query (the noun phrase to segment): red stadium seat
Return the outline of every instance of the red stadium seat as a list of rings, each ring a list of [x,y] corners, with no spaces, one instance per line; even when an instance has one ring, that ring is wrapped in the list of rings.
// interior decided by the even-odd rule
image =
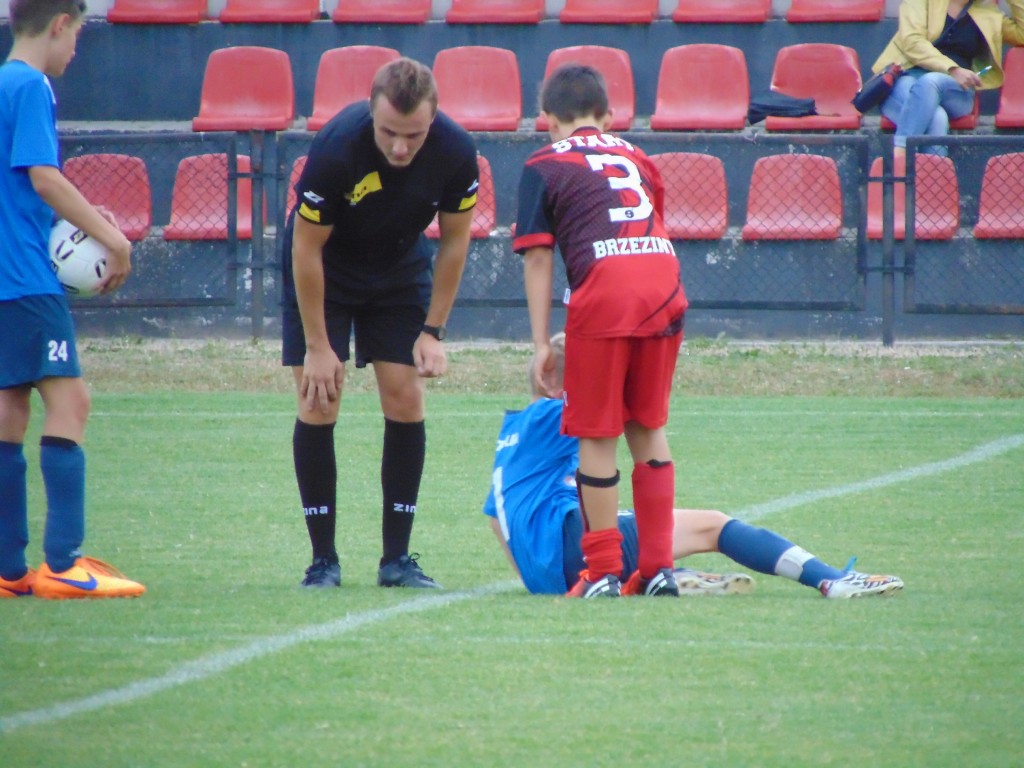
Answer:
[[[331,15],[332,21],[340,23],[375,23],[422,24],[429,20],[431,9],[431,0],[340,0]]]
[[[805,43],[783,47],[776,55],[771,85],[772,90],[800,98],[814,98],[818,114],[801,117],[787,117],[769,116],[765,119],[765,130],[774,131],[857,130],[861,125],[861,115],[850,102],[862,85],[858,55],[855,49],[837,44],[819,43]]]
[[[842,201],[840,181],[836,164],[832,158],[809,154],[779,154],[760,158],[755,163],[748,198],[746,223],[742,230],[742,240],[835,240],[840,236],[842,220]]]
[[[325,51],[321,56],[317,72],[314,92],[313,111],[307,122],[307,129],[317,131],[346,105],[363,100],[369,97],[374,75],[385,64],[400,57],[399,51],[390,48],[366,45],[353,45]]]
[[[208,0],[116,0],[107,12],[107,22],[114,23],[167,24],[183,24],[198,23],[207,18]]]
[[[987,162],[981,185],[978,221],[974,230],[975,237],[983,239],[998,238],[1024,238],[1024,189],[1024,151],[991,157]]]
[[[762,23],[768,20],[771,10],[771,0],[715,0],[711,3],[707,0],[680,0],[672,15],[672,21],[684,23]]]
[[[471,23],[497,23],[538,24],[545,14],[545,0],[452,0],[450,7],[445,16],[446,22],[450,24]]]
[[[959,118],[950,119],[949,126],[951,130],[973,130],[977,127],[977,123],[980,115],[980,98],[976,95],[972,112]],[[880,120],[880,129],[884,131],[894,131],[896,126],[893,122],[883,115]]]
[[[101,154],[84,155],[68,159],[63,165],[63,173],[91,204],[104,207],[115,216],[119,228],[130,241],[143,240],[150,231],[152,213],[151,188],[145,163],[142,158],[123,154]]]
[[[559,14],[559,20],[563,23],[641,24],[651,24],[658,12],[658,0],[566,0]]]
[[[884,10],[884,0],[792,0],[786,15],[786,20],[791,23],[814,22],[876,22],[881,20]]]
[[[545,79],[553,73],[561,64],[574,63],[592,66],[602,74],[606,82],[609,98],[609,105],[614,111],[611,129],[617,131],[628,130],[631,126],[635,111],[635,92],[632,68],[629,54],[622,49],[593,45],[582,45],[555,49],[549,54],[545,69]],[[548,125],[546,118],[541,114],[536,121],[536,131],[548,131]]]
[[[297,183],[306,164],[307,155],[301,155],[293,163],[289,176],[288,184],[286,193],[285,216],[289,215],[296,202],[295,186]]]
[[[1000,128],[1024,128],[1024,47],[1013,47],[1008,50],[1004,58],[1004,79],[1000,95],[998,108],[995,117],[995,127]]]
[[[487,239],[496,226],[496,204],[494,182],[490,162],[483,156],[478,154],[477,159],[479,170],[479,185],[476,204],[474,208],[470,234],[472,239]],[[425,232],[426,236],[433,239],[438,239],[440,235],[440,230],[436,216]]]
[[[665,187],[664,223],[670,237],[674,239],[720,239],[727,231],[728,199],[724,164],[720,158],[706,154],[683,152],[672,152],[652,155],[651,159],[660,171]]]
[[[259,130],[277,131],[287,129],[293,121],[295,97],[290,59],[285,51],[253,45],[217,49],[210,54],[204,74],[199,113],[192,123],[193,131],[236,131]]]
[[[916,240],[949,240],[955,235],[959,226],[959,212],[960,206],[957,176],[953,163],[949,158],[926,154],[917,154],[915,160],[915,213],[914,234]],[[867,233],[869,239],[877,240],[882,238],[883,230],[882,202],[883,192],[882,182],[868,182],[868,210]],[[893,195],[894,220],[893,224],[894,238],[904,240],[906,227],[906,186],[902,183],[895,183]],[[906,172],[905,158],[895,158],[894,171],[895,176],[903,176]],[[879,177],[882,173],[882,158],[875,158],[870,169],[870,175]]]
[[[749,78],[745,57],[741,49],[719,44],[690,44],[669,49],[663,54],[658,79],[655,109],[650,119],[651,130],[740,130],[744,128],[750,100]]]
[[[320,18],[320,0],[228,0],[219,17],[220,21],[226,23],[307,23]]]
[[[228,236],[228,167],[226,154],[221,153],[186,157],[180,162],[176,174],[172,194],[171,219],[163,234],[165,240],[225,240]],[[252,180],[240,177],[237,181],[237,235],[239,239],[252,239]],[[247,173],[251,170],[250,157],[239,154],[237,162],[238,173]]]
[[[489,46],[459,46],[438,51],[434,61],[433,70],[437,83],[440,109],[466,129],[472,131],[517,131],[522,114],[522,96],[518,61],[513,51]]]

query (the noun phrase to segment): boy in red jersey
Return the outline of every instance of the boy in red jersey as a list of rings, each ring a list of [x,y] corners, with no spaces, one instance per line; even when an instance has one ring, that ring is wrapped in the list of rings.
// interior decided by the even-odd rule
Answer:
[[[664,190],[658,171],[639,148],[606,132],[612,120],[603,77],[592,67],[570,64],[557,69],[541,88],[541,108],[548,120],[553,143],[535,152],[527,161],[520,182],[517,226],[513,249],[524,256],[524,275],[534,349],[533,374],[538,392],[556,398],[556,358],[549,343],[554,246],[558,247],[565,265],[570,292],[566,323],[563,433],[580,439],[577,485],[585,526],[581,545],[587,565],[569,597],[617,596],[621,594],[679,595],[673,575],[673,533],[674,467],[665,434],[670,393],[687,304],[676,257],[662,218]],[[623,585],[618,581],[622,568],[621,535],[617,527],[619,473],[616,464],[617,441],[624,432],[634,464],[632,483],[638,533],[638,568]]]

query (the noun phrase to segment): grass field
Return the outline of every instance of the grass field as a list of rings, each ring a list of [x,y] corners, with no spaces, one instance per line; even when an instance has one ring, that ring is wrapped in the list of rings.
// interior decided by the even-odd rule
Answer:
[[[428,398],[428,462],[412,544],[444,592],[383,591],[374,585],[379,545],[379,460],[381,419],[368,375],[352,375],[338,431],[343,589],[310,593],[297,587],[309,555],[291,467],[292,397],[273,345],[117,342],[83,343],[83,362],[95,394],[87,445],[89,461],[87,553],[109,560],[149,587],[138,601],[0,601],[0,766],[767,766],[1012,766],[1024,756],[1024,582],[1019,575],[1024,543],[1024,348],[1018,345],[881,349],[825,346],[758,347],[692,340],[682,360],[670,427],[681,504],[715,507],[778,531],[838,567],[856,553],[861,570],[899,573],[907,588],[892,600],[830,601],[792,582],[756,574],[757,590],[746,596],[668,600],[577,601],[528,595],[515,582],[481,513],[501,410],[522,405],[526,349],[510,346],[453,348],[451,377],[432,385]],[[32,561],[39,559],[43,502],[36,452],[38,418],[29,441]],[[704,555],[689,564],[718,571],[732,567],[722,556]]]

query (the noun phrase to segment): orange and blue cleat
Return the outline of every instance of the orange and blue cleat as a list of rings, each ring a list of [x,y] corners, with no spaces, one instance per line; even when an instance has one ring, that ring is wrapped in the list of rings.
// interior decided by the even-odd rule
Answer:
[[[36,572],[32,569],[28,569],[25,575],[16,580],[10,580],[0,577],[0,599],[7,598],[27,597],[33,595],[33,587],[36,576]]]
[[[56,573],[44,562],[36,574],[33,591],[36,597],[47,599],[73,599],[96,598],[136,597],[144,593],[146,589],[143,585],[126,578],[120,571],[105,562],[89,557],[79,557],[70,569]]]

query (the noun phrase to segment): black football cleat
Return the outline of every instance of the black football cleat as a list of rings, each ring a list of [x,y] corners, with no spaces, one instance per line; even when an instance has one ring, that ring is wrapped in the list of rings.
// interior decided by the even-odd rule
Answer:
[[[377,582],[380,587],[401,587],[435,589],[442,587],[431,578],[425,575],[418,563],[419,554],[403,555],[395,560],[381,566],[378,572]]]
[[[306,570],[301,586],[317,588],[336,587],[341,586],[341,570],[337,558],[315,558],[312,563]]]

